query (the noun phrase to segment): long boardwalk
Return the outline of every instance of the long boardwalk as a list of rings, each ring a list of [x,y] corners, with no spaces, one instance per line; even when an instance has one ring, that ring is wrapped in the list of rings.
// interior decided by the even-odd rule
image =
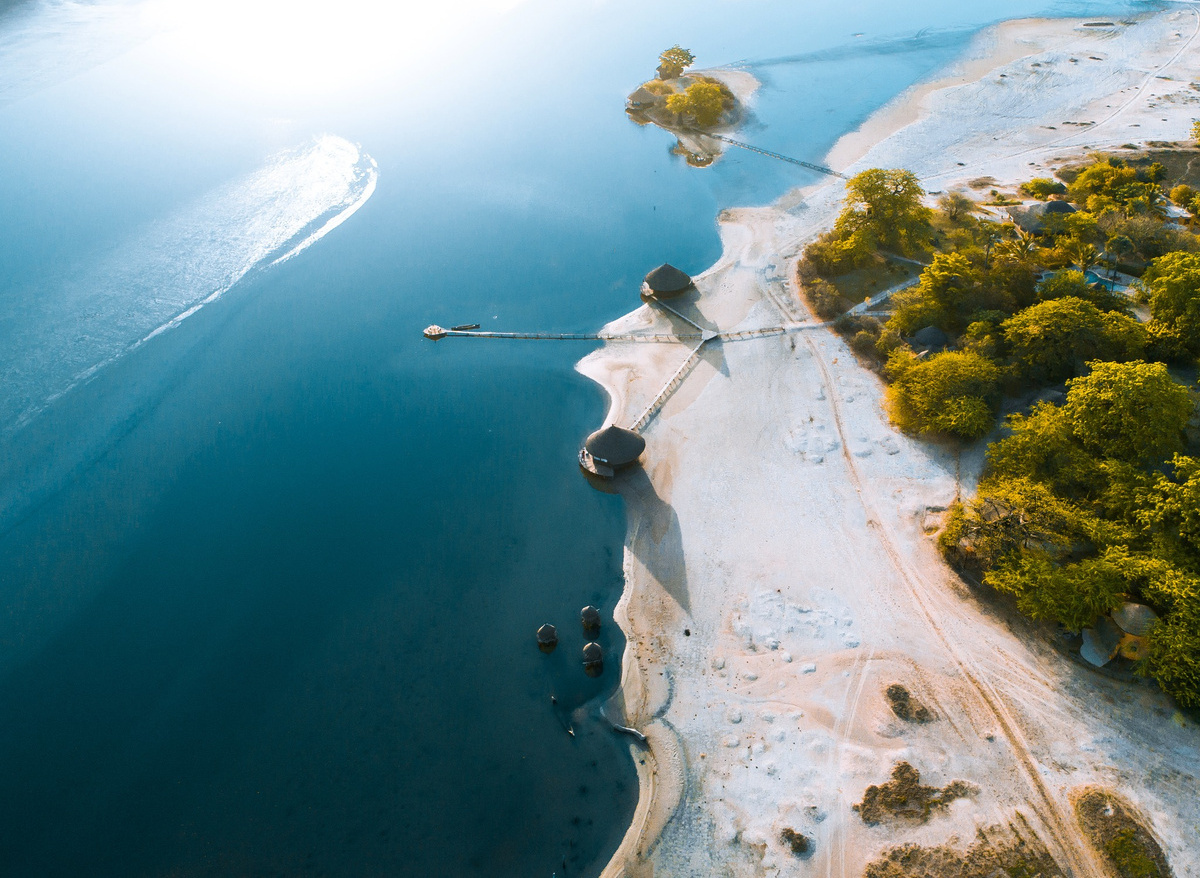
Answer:
[[[705,135],[737,147],[769,157],[787,162],[824,174],[841,178],[847,179],[845,175],[827,167],[807,162],[770,151],[718,134],[707,134]]]
[[[797,322],[746,330],[723,332],[706,329],[667,303],[657,300],[652,304],[674,315],[697,331],[690,333],[557,333],[535,332],[502,332],[446,329],[434,324],[424,330],[424,335],[433,340],[451,337],[495,339],[620,341],[662,343],[694,343],[687,357],[666,382],[629,428],[637,433],[644,429],[686,377],[699,358],[702,348],[710,341],[740,341],[784,334],[788,332],[823,327],[825,323]]]

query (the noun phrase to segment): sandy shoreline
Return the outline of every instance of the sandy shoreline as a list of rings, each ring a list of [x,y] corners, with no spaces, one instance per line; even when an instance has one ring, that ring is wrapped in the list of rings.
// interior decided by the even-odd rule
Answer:
[[[827,227],[839,208],[839,181],[788,194],[771,208],[727,210],[719,220],[724,254],[677,307],[698,323],[725,331],[798,323],[788,334],[712,344],[647,429],[646,467],[617,480],[627,504],[626,587],[615,617],[627,636],[620,694],[628,723],[647,734],[649,748],[632,745],[642,788],[635,820],[604,876],[861,874],[865,864],[896,843],[964,845],[984,827],[1028,827],[1074,875],[1104,875],[1070,815],[1071,793],[1090,783],[1115,786],[1150,818],[1178,876],[1200,876],[1197,729],[1172,722],[1168,700],[1151,688],[1130,688],[1082,670],[1012,630],[969,598],[939,558],[926,531],[960,488],[954,456],[895,433],[880,411],[881,386],[827,329],[809,328],[794,285],[794,261],[803,244]],[[979,34],[964,57],[940,77],[906,92],[836,144],[825,163],[842,171],[878,166],[912,168],[931,190],[954,188],[981,174],[1016,182],[1091,148],[1185,138],[1200,99],[1189,83],[1200,74],[1200,13],[1174,6],[1128,25],[1092,29],[1064,19],[1008,22]],[[631,422],[687,355],[684,346],[609,343],[578,366],[611,394],[608,422]],[[884,781],[895,761],[913,764],[928,784],[966,780],[978,790],[925,824],[867,826],[851,809],[867,785]],[[914,727],[896,720],[881,693],[900,681],[932,708],[937,721]],[[644,306],[605,328],[669,330],[667,317]],[[784,828],[802,832],[816,842],[813,854],[796,858],[779,839]]]

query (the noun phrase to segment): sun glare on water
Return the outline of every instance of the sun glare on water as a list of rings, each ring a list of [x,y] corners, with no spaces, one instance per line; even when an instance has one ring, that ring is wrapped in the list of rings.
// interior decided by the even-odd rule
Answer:
[[[144,12],[162,32],[160,47],[172,60],[225,87],[253,95],[323,97],[368,85],[398,71],[452,55],[455,40],[478,29],[518,5],[523,0],[433,0],[429,2],[367,0],[151,0]]]

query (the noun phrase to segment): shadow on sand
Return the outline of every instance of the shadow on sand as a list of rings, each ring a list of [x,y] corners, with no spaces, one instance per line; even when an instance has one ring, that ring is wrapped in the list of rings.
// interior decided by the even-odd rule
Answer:
[[[690,616],[690,606],[680,524],[675,510],[657,494],[646,472],[639,466],[620,474],[613,483],[626,500],[631,529],[629,541],[630,551],[679,606]]]

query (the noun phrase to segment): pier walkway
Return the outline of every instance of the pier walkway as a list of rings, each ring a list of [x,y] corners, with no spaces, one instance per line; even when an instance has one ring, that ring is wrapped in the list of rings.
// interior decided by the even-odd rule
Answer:
[[[840,178],[847,179],[845,175],[827,167],[807,162],[757,147],[720,134],[706,134],[702,132],[696,132],[737,147],[766,156],[794,164],[816,172]]]
[[[697,331],[684,333],[605,333],[495,332],[491,331],[446,329],[435,324],[424,329],[424,335],[431,340],[454,337],[496,339],[609,341],[613,342],[692,343],[687,357],[666,382],[629,428],[636,433],[643,430],[687,376],[693,366],[698,362],[702,350],[709,341],[741,341],[785,334],[789,332],[825,327],[829,324],[816,322],[791,322],[775,326],[723,332],[705,328],[662,300],[654,300],[653,305],[671,313]]]

